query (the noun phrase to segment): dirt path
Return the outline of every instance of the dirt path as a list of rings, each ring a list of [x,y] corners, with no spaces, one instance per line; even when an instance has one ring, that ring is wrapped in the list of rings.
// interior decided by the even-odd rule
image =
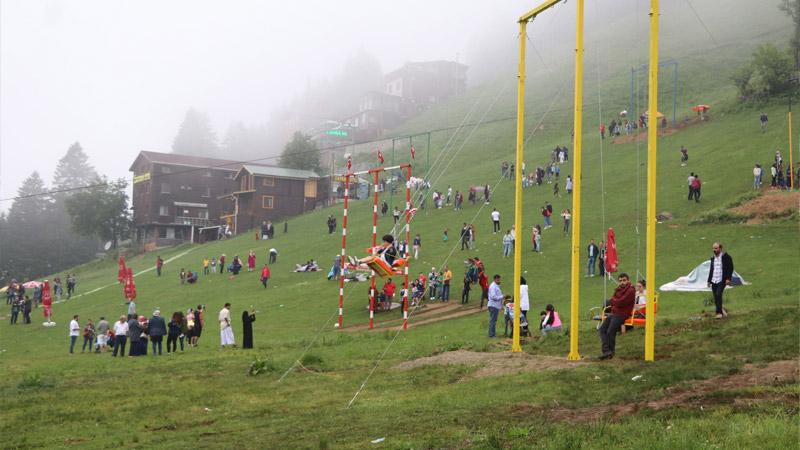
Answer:
[[[687,388],[672,387],[667,389],[667,395],[660,399],[627,404],[607,405],[575,409],[559,407],[550,408],[522,403],[513,407],[512,412],[515,415],[542,414],[554,420],[573,423],[615,420],[642,410],[656,411],[674,407],[700,407],[729,401],[736,405],[749,404],[777,399],[790,400],[797,404],[797,393],[777,396],[771,394],[749,395],[738,396],[734,398],[713,395],[722,392],[728,392],[761,385],[777,385],[797,382],[799,365],[797,360],[771,362],[762,368],[749,364],[738,374],[697,381]]]
[[[800,192],[789,192],[777,190],[768,190],[762,195],[739,206],[732,209],[732,212],[739,215],[754,216],[745,223],[750,224],[759,224],[774,218],[785,217],[790,215],[800,207]]]
[[[582,361],[570,361],[565,358],[544,356],[521,353],[497,352],[498,353],[477,352],[462,350],[457,350],[404,362],[396,366],[396,369],[405,371],[425,366],[436,365],[464,365],[481,366],[466,378],[472,379],[490,376],[513,374],[522,372],[563,369],[576,367],[586,364]]]
[[[455,317],[459,317],[467,314],[459,314],[464,308],[458,303],[451,303],[437,302],[439,303],[427,304],[415,311],[410,308],[409,313],[409,327],[415,326],[425,323],[431,323]],[[402,323],[402,317],[398,311],[392,310],[390,313],[391,318],[385,318],[384,312],[376,312],[375,317],[375,330],[396,330]],[[346,327],[342,331],[350,332],[369,331],[368,323]],[[471,313],[474,309],[470,309]],[[473,312],[477,312],[476,308]]]

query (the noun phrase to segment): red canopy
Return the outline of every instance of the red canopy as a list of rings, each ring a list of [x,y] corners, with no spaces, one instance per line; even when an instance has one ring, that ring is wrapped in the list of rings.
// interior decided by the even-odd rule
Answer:
[[[613,228],[608,228],[607,242],[606,255],[605,270],[608,272],[613,273],[617,271],[619,262],[618,257],[615,239],[615,234]]]

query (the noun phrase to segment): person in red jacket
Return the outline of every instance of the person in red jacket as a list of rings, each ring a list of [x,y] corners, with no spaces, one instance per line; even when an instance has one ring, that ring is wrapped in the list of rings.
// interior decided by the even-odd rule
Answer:
[[[622,273],[618,276],[619,286],[615,289],[613,297],[608,302],[608,306],[610,310],[598,330],[599,331],[602,344],[602,354],[599,359],[604,360],[613,358],[615,351],[615,343],[616,335],[620,330],[623,323],[631,316],[635,301],[635,290],[631,284],[628,274]]]
[[[483,308],[484,299],[488,303],[488,298],[489,282],[484,270],[481,270],[478,275],[478,282],[482,290],[480,302],[479,306],[479,310]]]
[[[267,265],[268,264],[264,264],[261,271],[261,275],[260,279],[265,289],[266,288],[267,288],[268,281],[270,276],[270,271]]]

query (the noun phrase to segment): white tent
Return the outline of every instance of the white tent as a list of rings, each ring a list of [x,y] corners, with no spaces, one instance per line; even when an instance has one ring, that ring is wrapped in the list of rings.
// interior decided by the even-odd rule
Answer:
[[[707,281],[711,263],[711,260],[706,260],[691,271],[688,275],[680,277],[674,281],[663,285],[659,288],[662,291],[697,292],[710,292],[711,288],[707,286]],[[726,288],[741,285],[750,285],[734,270],[731,285]]]

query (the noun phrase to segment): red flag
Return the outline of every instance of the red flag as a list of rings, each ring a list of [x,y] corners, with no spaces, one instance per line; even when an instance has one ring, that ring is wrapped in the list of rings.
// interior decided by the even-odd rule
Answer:
[[[349,156],[347,158],[347,168],[348,172],[350,172],[352,167],[352,158],[353,157]]]
[[[415,159],[415,149],[413,145],[414,144],[412,144],[410,149],[411,153],[412,160]]]
[[[613,228],[609,228],[607,238],[607,242],[605,268],[606,272],[613,273],[617,271],[619,262],[618,257],[615,239],[615,234]]]
[[[377,152],[378,159],[380,164],[383,164],[384,162],[384,158],[382,153],[379,148]]]

